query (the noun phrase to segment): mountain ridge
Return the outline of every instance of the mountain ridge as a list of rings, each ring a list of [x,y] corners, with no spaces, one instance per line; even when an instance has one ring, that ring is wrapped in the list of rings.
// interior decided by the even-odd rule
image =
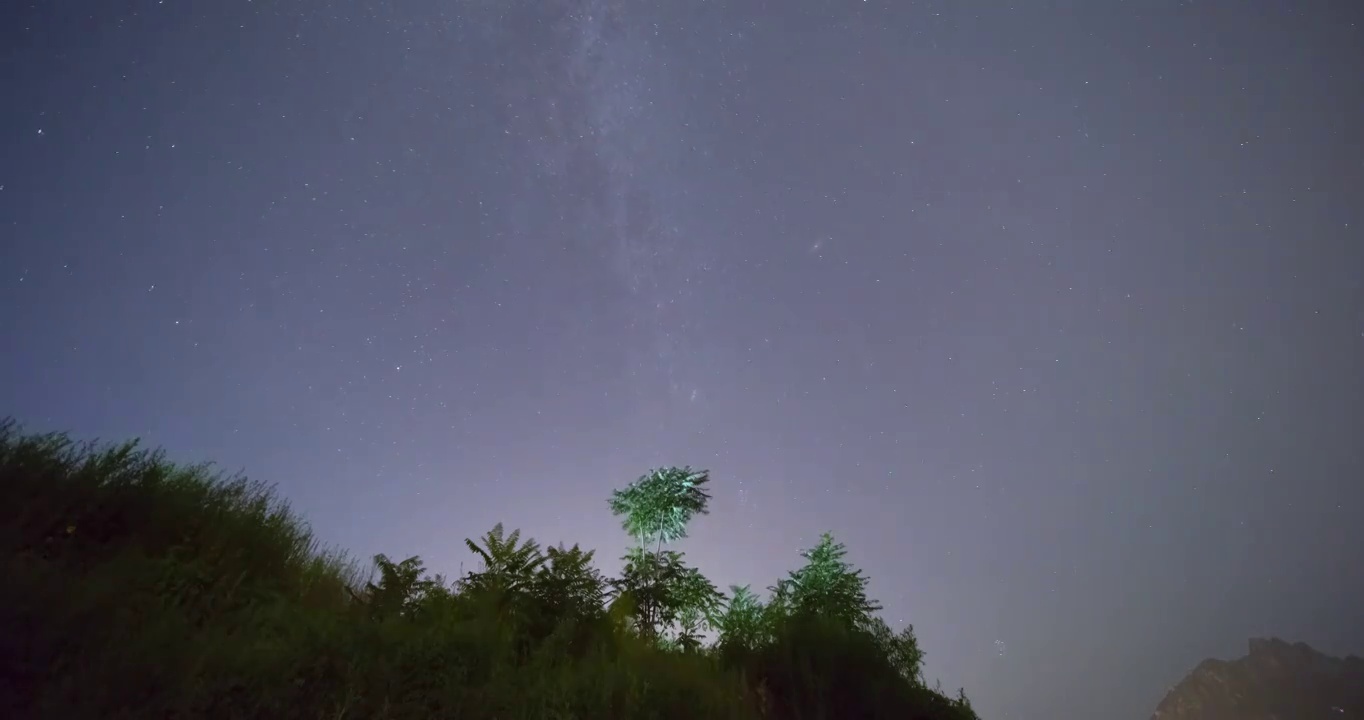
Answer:
[[[1235,660],[1207,659],[1201,662],[1166,694],[1151,716],[1151,720],[1352,720],[1364,718],[1364,660],[1354,654],[1341,658],[1326,655],[1301,642],[1291,643],[1275,637],[1249,639],[1248,654]]]

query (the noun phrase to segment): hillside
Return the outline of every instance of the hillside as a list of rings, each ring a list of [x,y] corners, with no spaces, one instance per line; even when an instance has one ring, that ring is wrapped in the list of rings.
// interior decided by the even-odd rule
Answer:
[[[655,469],[614,494],[607,506],[640,545],[629,552],[616,578],[597,570],[592,551],[561,545],[547,547],[500,526],[465,542],[484,564],[454,581],[429,573],[417,557],[360,564],[321,549],[306,525],[263,485],[172,464],[133,443],[109,446],[75,443],[62,435],[23,435],[12,421],[0,424],[0,629],[0,718],[161,718],[590,719],[631,718],[914,718],[922,720],[977,720],[964,693],[949,698],[923,683],[922,658],[911,626],[894,633],[875,613],[879,607],[865,595],[866,578],[843,559],[844,549],[829,536],[794,558],[798,568],[776,582],[765,602],[745,586],[720,592],[669,543],[681,537],[687,519],[706,510],[708,473],[682,468]]]
[[[1302,643],[1291,643],[1272,638],[1250,640],[1248,655],[1233,661],[1205,660],[1170,691],[1157,708],[1151,720],[1346,720],[1364,718],[1364,660],[1353,655],[1343,659],[1325,655]]]

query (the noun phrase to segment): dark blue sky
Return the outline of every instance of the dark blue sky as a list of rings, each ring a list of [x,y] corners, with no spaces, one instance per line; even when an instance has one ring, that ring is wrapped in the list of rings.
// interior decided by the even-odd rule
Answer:
[[[278,486],[325,540],[362,554],[418,555],[450,575],[467,559],[460,542],[502,521],[544,542],[583,542],[612,573],[627,540],[604,505],[609,492],[659,463],[710,468],[716,499],[681,547],[717,584],[771,585],[825,529],[847,543],[893,623],[913,622],[928,653],[928,676],[967,689],[986,719],[1146,718],[1168,687],[1204,657],[1242,655],[1248,636],[1275,634],[1339,654],[1364,650],[1364,441],[1364,33],[1351,2],[1016,1],[1012,2],[517,0],[9,2],[0,28],[0,409],[33,429],[117,439],[138,436],[184,460],[212,460]]]

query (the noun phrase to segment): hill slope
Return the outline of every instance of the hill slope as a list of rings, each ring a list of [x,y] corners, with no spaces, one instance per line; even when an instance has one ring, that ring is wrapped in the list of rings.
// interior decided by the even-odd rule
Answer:
[[[1157,707],[1151,720],[1346,720],[1364,718],[1364,659],[1352,655],[1344,659],[1327,656],[1302,643],[1291,643],[1275,638],[1249,640],[1249,654],[1234,661],[1205,660],[1170,691]]]
[[[237,720],[269,718],[563,720],[801,720],[840,719],[978,720],[963,692],[954,699],[926,686],[919,669],[922,658],[910,626],[895,635],[884,622],[851,624],[834,612],[865,609],[860,571],[837,563],[841,546],[830,541],[804,554],[812,559],[792,576],[807,580],[782,603],[759,603],[750,591],[723,597],[679,552],[630,554],[621,579],[606,577],[578,545],[546,548],[498,525],[468,546],[485,557],[485,566],[452,582],[428,572],[417,556],[398,561],[377,555],[371,567],[322,550],[304,521],[266,487],[241,478],[216,476],[205,466],[179,466],[134,444],[79,444],[60,434],[24,435],[12,421],[0,420],[0,719],[183,718]],[[661,622],[638,611],[643,607],[674,611],[696,596],[710,603],[692,625],[718,625],[719,642],[711,648],[660,633]],[[838,601],[807,612],[807,588],[818,588],[840,581]]]

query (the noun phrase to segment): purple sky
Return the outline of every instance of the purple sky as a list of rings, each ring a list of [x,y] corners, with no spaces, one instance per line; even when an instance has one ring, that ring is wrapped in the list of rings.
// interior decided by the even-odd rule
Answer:
[[[1145,719],[1168,687],[1204,657],[1243,655],[1248,636],[1275,634],[1339,655],[1364,649],[1364,278],[1364,81],[1364,30],[1353,2],[697,0],[270,0],[67,2],[20,0],[0,14],[0,411],[35,429],[147,442],[276,484],[325,540],[361,554],[419,555],[451,576],[469,559],[460,542],[502,521],[544,542],[583,542],[612,573],[627,540],[604,504],[609,492],[658,464],[710,468],[716,498],[680,548],[718,584],[771,585],[825,529],[847,543],[893,623],[913,622],[928,653],[928,676],[967,690],[987,720]]]

